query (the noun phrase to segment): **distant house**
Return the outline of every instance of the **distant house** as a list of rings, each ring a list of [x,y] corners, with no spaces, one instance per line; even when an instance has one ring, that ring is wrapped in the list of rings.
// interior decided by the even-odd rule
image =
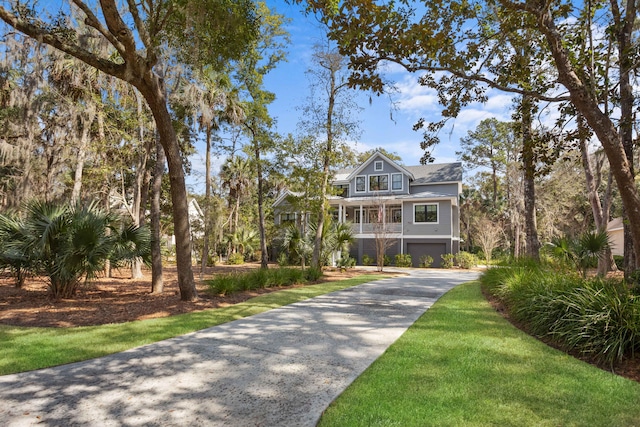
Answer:
[[[612,252],[613,255],[617,255],[624,256],[624,238],[623,225],[622,218],[615,218],[609,222],[607,226],[607,234],[609,238]]]
[[[418,266],[421,258],[426,255],[432,256],[436,267],[441,264],[441,254],[458,253],[460,241],[459,199],[462,189],[462,163],[435,164],[412,166],[402,166],[391,160],[380,152],[376,152],[356,168],[341,170],[336,173],[333,184],[339,195],[330,197],[330,203],[334,217],[338,222],[351,222],[356,240],[351,249],[351,255],[361,265],[364,254],[376,259],[376,239],[382,231],[391,243],[386,253],[391,259],[397,254],[411,254],[413,266]],[[307,220],[307,214],[293,211],[287,201],[287,194],[283,194],[274,204],[276,226],[293,221]]]
[[[191,198],[188,203],[188,209],[189,221],[192,240],[194,238],[198,239],[203,237],[204,233],[204,214],[196,199]],[[167,241],[167,245],[170,247],[175,246],[176,243],[175,238],[175,234],[170,236],[166,236]]]

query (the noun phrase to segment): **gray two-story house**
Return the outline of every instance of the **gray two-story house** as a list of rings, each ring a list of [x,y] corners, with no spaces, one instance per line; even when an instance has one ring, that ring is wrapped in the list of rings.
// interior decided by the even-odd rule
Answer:
[[[449,253],[456,254],[459,250],[460,233],[459,218],[459,196],[462,190],[462,163],[434,164],[414,166],[401,166],[381,153],[377,152],[356,168],[341,170],[336,173],[333,182],[338,194],[329,198],[334,218],[340,222],[350,222],[356,242],[351,246],[351,255],[360,265],[364,254],[376,259],[376,239],[384,239],[387,243],[386,253],[392,260],[396,254],[411,254],[413,266],[418,266],[423,255],[430,255],[434,261],[432,265],[438,267],[441,262],[441,255]],[[274,203],[277,225],[298,217],[300,213],[288,212],[284,196]]]

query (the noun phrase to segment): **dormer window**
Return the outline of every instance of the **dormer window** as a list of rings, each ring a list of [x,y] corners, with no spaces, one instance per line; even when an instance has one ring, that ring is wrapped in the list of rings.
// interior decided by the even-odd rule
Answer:
[[[375,161],[374,164],[374,170],[377,171],[383,171],[383,161]]]

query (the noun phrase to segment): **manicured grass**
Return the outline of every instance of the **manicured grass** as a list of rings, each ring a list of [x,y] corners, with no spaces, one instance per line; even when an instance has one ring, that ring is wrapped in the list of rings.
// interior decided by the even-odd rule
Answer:
[[[493,310],[482,296],[479,284],[475,282],[457,287],[445,295],[429,310],[328,408],[320,422],[320,426],[588,426],[640,426],[640,384],[598,369],[551,348],[515,328]]]
[[[184,314],[170,317],[98,326],[70,328],[35,328],[0,325],[0,375],[26,371],[94,358],[180,335],[235,320],[327,293],[386,277],[379,275],[364,275],[345,280],[283,290],[259,296],[247,301],[228,307]]]

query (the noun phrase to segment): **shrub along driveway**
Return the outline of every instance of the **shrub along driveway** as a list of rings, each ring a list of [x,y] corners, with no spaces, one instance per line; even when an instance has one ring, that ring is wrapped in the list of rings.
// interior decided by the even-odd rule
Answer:
[[[477,273],[439,270],[413,270],[409,276],[385,279],[325,295],[229,323],[102,358],[38,371],[0,377],[0,425],[27,425],[34,424],[57,425],[143,425],[314,426],[324,409],[425,311],[445,292],[460,283],[477,278]]]

